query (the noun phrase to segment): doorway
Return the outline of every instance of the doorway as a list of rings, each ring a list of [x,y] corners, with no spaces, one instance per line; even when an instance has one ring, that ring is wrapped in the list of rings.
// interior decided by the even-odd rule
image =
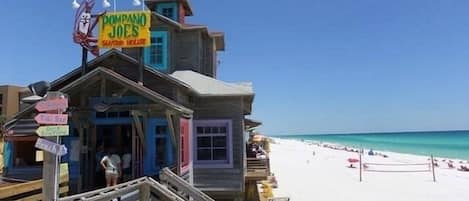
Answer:
[[[94,159],[95,163],[94,174],[95,181],[94,184],[94,188],[100,188],[105,187],[105,183],[104,170],[101,165],[100,162],[106,153],[117,154],[121,158],[121,163],[131,167],[131,157],[124,157],[124,155],[132,155],[132,135],[132,124],[119,124],[117,125],[96,125],[96,134],[95,155]],[[125,172],[120,182],[124,182],[123,178],[129,178],[132,176],[127,172]]]

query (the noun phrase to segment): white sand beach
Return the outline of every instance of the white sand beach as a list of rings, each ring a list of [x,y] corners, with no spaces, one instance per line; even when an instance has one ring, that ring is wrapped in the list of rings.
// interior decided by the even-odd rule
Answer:
[[[289,196],[292,201],[371,201],[379,200],[384,201],[469,201],[469,172],[463,172],[448,168],[447,164],[441,162],[442,158],[438,158],[440,167],[435,168],[437,182],[433,182],[432,172],[393,173],[375,172],[363,172],[363,182],[359,182],[359,168],[348,168],[347,158],[359,158],[358,153],[335,150],[299,141],[274,138],[275,143],[271,144],[271,151],[270,155],[271,169],[278,181],[278,188],[274,190],[274,196]],[[380,152],[390,156],[386,158],[379,156],[365,156],[363,161],[370,163],[428,163],[428,157],[413,155],[388,152]],[[413,170],[429,168],[425,166],[395,167],[402,170]],[[454,166],[460,167],[459,160],[455,160]],[[393,167],[383,167],[384,169],[393,170]],[[464,165],[468,166],[467,161]],[[368,168],[377,168],[373,166]]]

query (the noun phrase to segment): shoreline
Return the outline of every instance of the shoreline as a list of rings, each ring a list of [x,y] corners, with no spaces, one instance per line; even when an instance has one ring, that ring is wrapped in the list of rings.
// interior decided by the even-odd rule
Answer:
[[[393,155],[399,157],[394,159],[401,161],[399,162],[404,163],[409,163],[409,161],[414,161],[419,158],[422,163],[430,161],[431,155],[428,156],[410,153],[406,153],[398,152],[383,150],[378,150],[372,149],[376,153],[392,158]],[[347,149],[359,150],[357,147],[345,145],[338,143],[323,141],[307,140],[293,139],[289,139],[275,138],[274,136],[273,140],[277,139],[284,140],[291,140],[303,143],[309,146],[315,146],[332,149],[334,150],[347,152],[346,148]],[[453,161],[450,163],[455,167],[454,170],[456,170],[462,166],[469,167],[469,160],[458,158],[441,157],[432,155],[437,168],[442,167],[449,167],[449,161]],[[367,153],[370,149],[364,147],[364,156],[369,157]],[[374,155],[370,157],[375,157]]]
[[[281,140],[290,140],[299,142],[304,143],[308,145],[313,145],[317,146],[326,145],[336,146],[338,148],[346,147],[350,149],[350,148],[353,149],[358,150],[357,146],[354,146],[346,145],[334,142],[323,141],[311,140],[306,140],[289,138],[269,137],[270,138],[274,140],[274,141],[278,139]],[[372,150],[375,152],[381,153],[389,156],[395,154],[403,155],[407,155],[411,157],[425,157],[429,158],[431,155],[424,155],[420,154],[403,152],[388,150],[377,149],[365,147],[362,147],[366,154],[368,150]],[[468,164],[469,166],[469,159],[458,158],[450,157],[444,157],[436,155],[433,155],[433,157],[433,158],[438,160],[439,161],[446,160],[444,161],[452,160],[453,162],[457,162],[458,164],[462,161],[463,163],[460,164]]]
[[[390,166],[386,170],[400,170],[395,172],[377,172],[367,171],[363,172],[363,182],[359,181],[359,168],[348,168],[347,158],[358,157],[358,153],[323,147],[293,139],[284,139],[271,137],[272,141],[270,157],[271,169],[278,181],[278,188],[274,190],[274,196],[287,196],[296,201],[321,200],[367,201],[376,200],[391,201],[402,200],[425,201],[431,200],[438,201],[443,200],[462,201],[469,196],[467,189],[469,185],[469,172],[464,172],[449,168],[441,163],[440,167],[435,168],[437,182],[433,182],[432,173],[426,169],[430,163],[427,157],[417,155],[377,151],[390,156],[386,158],[378,156],[364,156],[363,160],[368,163],[401,164],[418,164],[416,165],[397,168]],[[426,172],[407,172],[411,170],[419,170],[425,168]],[[383,168],[379,166],[374,168]]]

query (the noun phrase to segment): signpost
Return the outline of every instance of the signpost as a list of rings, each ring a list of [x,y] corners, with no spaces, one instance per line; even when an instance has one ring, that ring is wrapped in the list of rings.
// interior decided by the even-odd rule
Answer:
[[[51,100],[41,101],[36,104],[35,109],[40,112],[52,111],[59,110],[66,110],[68,107],[68,99],[64,99],[66,98],[62,99],[57,99]]]
[[[55,155],[63,156],[63,155],[67,154],[67,148],[63,145],[57,144],[48,140],[42,138],[38,138],[35,144],[35,147],[51,153]]]
[[[68,122],[68,115],[66,114],[52,114],[42,113],[40,114],[39,114],[34,118],[35,120],[38,124],[51,124],[66,125]]]
[[[34,147],[44,150],[43,169],[48,171],[43,171],[43,182],[44,180],[43,192],[44,200],[58,200],[58,184],[60,172],[59,173],[60,156],[67,154],[67,148],[63,145],[61,145],[59,136],[65,136],[69,135],[68,116],[69,115],[61,113],[65,112],[68,106],[68,100],[65,95],[59,92],[47,92],[47,100],[41,101],[36,104],[35,109],[40,112],[48,112],[46,113],[40,113],[34,118],[37,123],[42,125],[36,131],[37,134],[42,137],[46,137],[48,139],[38,138]],[[55,139],[55,142],[51,141]]]
[[[36,131],[37,134],[42,137],[63,136],[68,136],[69,134],[69,126],[40,126]]]

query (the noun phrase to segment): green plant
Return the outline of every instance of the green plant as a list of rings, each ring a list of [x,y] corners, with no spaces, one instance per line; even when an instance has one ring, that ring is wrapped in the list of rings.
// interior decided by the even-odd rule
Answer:
[[[6,131],[4,125],[5,124],[7,119],[4,115],[0,115],[0,137],[4,137],[2,136],[4,135]]]

